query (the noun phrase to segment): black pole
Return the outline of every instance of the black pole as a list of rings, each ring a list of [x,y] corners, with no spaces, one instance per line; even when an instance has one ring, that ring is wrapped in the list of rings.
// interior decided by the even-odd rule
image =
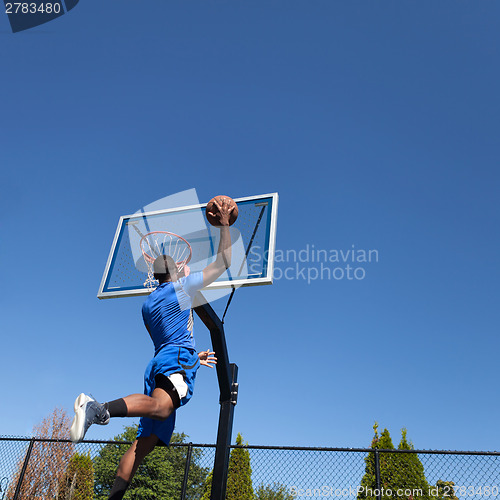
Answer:
[[[381,494],[381,484],[380,469],[379,452],[376,448],[375,453],[375,468],[376,490],[376,496],[377,500],[381,500],[382,495]]]
[[[35,438],[31,438],[30,441],[23,465],[16,487],[14,498],[13,500],[17,500],[19,497],[20,492],[25,473],[28,465],[32,450],[34,444]]]
[[[188,447],[185,466],[184,478],[182,487],[180,500],[185,500],[188,483],[188,479],[191,460],[192,452],[192,444],[191,441],[188,445]]]
[[[234,399],[221,401],[217,439],[210,500],[224,500],[226,492],[231,441],[233,424],[234,410],[236,402],[237,380],[238,368],[236,364],[231,364],[232,383],[235,388]]]
[[[230,448],[233,424],[234,410],[237,400],[238,386],[237,382],[238,368],[236,364],[230,364],[228,354],[223,325],[213,309],[206,301],[200,292],[195,300],[198,305],[194,308],[196,313],[210,331],[213,349],[217,357],[217,373],[220,392],[220,409],[217,439],[213,473],[211,493],[211,500],[224,500],[226,491]]]

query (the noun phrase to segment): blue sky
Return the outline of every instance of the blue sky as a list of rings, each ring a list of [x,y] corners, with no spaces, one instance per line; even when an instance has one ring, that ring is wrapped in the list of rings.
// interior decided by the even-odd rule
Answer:
[[[238,290],[225,323],[230,360],[239,366],[240,393],[233,428],[252,444],[366,447],[370,442],[374,420],[390,430],[395,442],[403,426],[417,448],[498,450],[499,272],[499,61],[498,3],[491,1],[316,1],[230,2],[225,1],[147,2],[86,0],[60,19],[29,31],[11,34],[6,16],[0,18],[0,47],[2,104],[0,117],[2,314],[0,435],[25,435],[57,405],[71,410],[75,396],[83,390],[104,401],[142,390],[142,375],[153,348],[140,320],[141,298],[98,301],[96,295],[118,218],[167,195],[194,187],[203,203],[219,192],[236,197],[279,191],[278,250],[376,248],[379,261],[366,264],[364,280],[276,280],[273,286]],[[195,398],[179,412],[177,428],[196,442],[215,442],[219,407],[215,371],[199,370]],[[108,427],[91,428],[88,438],[112,438],[127,421],[119,418]],[[195,332],[199,348],[209,347],[209,335],[198,321]],[[218,300],[213,307],[221,313],[226,303]]]

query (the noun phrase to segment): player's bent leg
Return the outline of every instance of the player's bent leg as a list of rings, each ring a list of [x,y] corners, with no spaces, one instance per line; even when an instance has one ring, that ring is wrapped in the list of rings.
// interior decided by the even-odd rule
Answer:
[[[125,397],[124,400],[127,406],[127,417],[148,417],[157,420],[164,420],[170,416],[176,407],[172,398],[164,389],[156,388],[153,392],[151,397],[149,396],[139,394],[135,394]]]
[[[70,437],[73,442],[78,443],[83,440],[88,429],[93,424],[106,425],[109,421],[111,417],[147,417],[157,420],[164,420],[168,418],[179,405],[179,399],[175,389],[168,391],[163,388],[156,388],[153,392],[151,397],[140,394],[134,394],[118,400],[103,404],[99,403],[89,396],[82,393],[76,399],[74,405],[75,414],[70,431]]]
[[[111,500],[121,500],[123,497],[129,485],[139,466],[147,455],[153,450],[159,439],[156,435],[152,434],[150,436],[137,438],[121,459],[117,472],[117,476],[115,480],[108,499]]]
[[[170,393],[163,389],[156,388],[153,392],[152,397],[140,394],[134,394],[118,400],[103,404],[99,403],[89,396],[82,393],[76,399],[74,405],[75,414],[70,431],[70,437],[73,442],[78,443],[83,440],[88,429],[93,424],[106,425],[109,421],[111,417],[148,417],[157,420],[166,420],[179,405],[175,391]]]

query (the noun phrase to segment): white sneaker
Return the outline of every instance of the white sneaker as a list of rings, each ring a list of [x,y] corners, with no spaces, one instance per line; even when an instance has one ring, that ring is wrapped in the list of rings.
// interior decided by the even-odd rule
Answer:
[[[110,418],[109,413],[104,404],[100,404],[91,397],[82,393],[75,399],[74,407],[75,415],[71,426],[70,433],[71,440],[75,443],[78,443],[82,441],[88,429],[92,424],[105,425],[109,422]]]

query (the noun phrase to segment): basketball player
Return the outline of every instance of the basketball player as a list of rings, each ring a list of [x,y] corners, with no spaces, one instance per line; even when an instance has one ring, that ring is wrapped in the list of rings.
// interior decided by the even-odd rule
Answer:
[[[196,373],[200,365],[212,367],[216,362],[215,353],[209,350],[196,354],[193,334],[192,300],[198,290],[214,281],[231,265],[231,241],[229,227],[229,219],[234,206],[229,199],[223,198],[216,202],[218,213],[209,213],[217,218],[220,226],[220,241],[216,260],[201,272],[193,273],[186,277],[179,277],[175,263],[170,256],[161,255],[154,262],[154,275],[160,284],[148,297],[142,307],[143,320],[155,347],[155,355],[146,369],[144,394],[134,394],[102,404],[82,393],[75,400],[75,415],[70,432],[72,441],[77,443],[82,441],[89,427],[93,424],[106,425],[112,417],[141,417],[136,440],[121,459],[109,499],[122,499],[139,465],[150,451],[157,445],[168,445],[174,428],[176,409],[186,404],[192,398]]]

